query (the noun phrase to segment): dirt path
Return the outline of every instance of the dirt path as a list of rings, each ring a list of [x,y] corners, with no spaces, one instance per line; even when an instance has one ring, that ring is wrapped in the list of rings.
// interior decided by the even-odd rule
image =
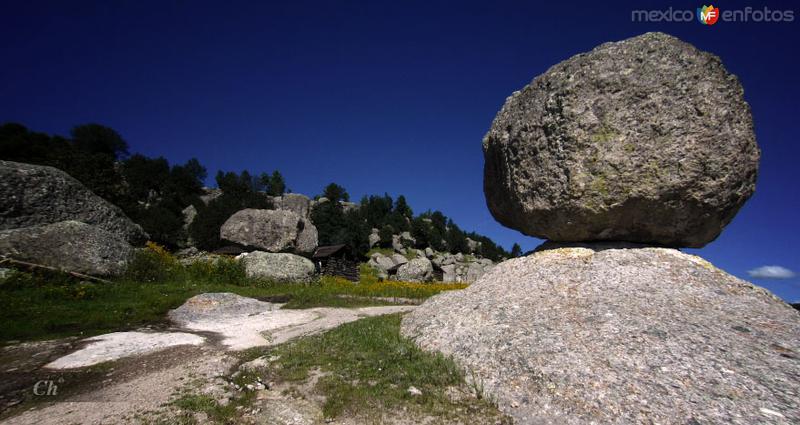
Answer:
[[[7,412],[3,424],[91,424],[157,422],[163,420],[164,408],[178,393],[187,388],[201,388],[207,394],[225,392],[225,382],[218,377],[229,375],[239,360],[236,353],[247,348],[276,345],[295,338],[321,332],[364,317],[410,311],[415,306],[393,306],[350,309],[344,308],[316,308],[304,310],[281,310],[280,306],[230,294],[202,294],[189,300],[169,315],[177,327],[163,331],[142,330],[103,335],[81,341],[69,340],[5,347],[2,353],[4,364],[12,365],[10,373],[17,377],[16,388],[7,385],[2,390],[10,394],[17,390],[24,401]],[[42,395],[32,395],[37,382],[36,392]],[[58,389],[48,391],[53,385]]]

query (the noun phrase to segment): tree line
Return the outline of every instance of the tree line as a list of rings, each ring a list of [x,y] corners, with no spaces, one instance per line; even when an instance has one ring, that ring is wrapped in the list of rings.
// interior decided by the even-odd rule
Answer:
[[[171,164],[163,157],[152,158],[139,154],[130,155],[128,143],[113,129],[97,124],[75,126],[67,137],[34,132],[19,124],[9,123],[0,126],[0,159],[12,161],[52,166],[68,173],[101,197],[118,206],[134,221],[141,225],[153,241],[174,248],[182,245],[189,237],[200,249],[213,250],[223,245],[219,238],[219,228],[233,213],[245,208],[273,208],[270,196],[280,196],[290,191],[280,171],[256,174],[245,170],[239,173],[219,171],[214,178],[221,193],[212,199],[200,199],[207,193],[202,188],[208,172],[195,157],[182,164]],[[437,251],[468,252],[467,237],[480,243],[477,254],[495,261],[522,253],[517,244],[508,252],[487,237],[460,229],[454,222],[439,211],[427,211],[415,216],[403,194],[394,199],[387,194],[362,197],[357,208],[346,208],[344,203],[351,200],[346,189],[332,182],[316,198],[325,198],[328,202],[317,202],[311,212],[311,220],[318,229],[320,245],[346,243],[354,252],[365,254],[369,249],[369,236],[373,228],[379,229],[380,247],[391,247],[392,235],[409,232],[415,240],[418,248],[430,247]],[[183,210],[191,205],[196,209],[196,215],[188,229],[184,224]]]

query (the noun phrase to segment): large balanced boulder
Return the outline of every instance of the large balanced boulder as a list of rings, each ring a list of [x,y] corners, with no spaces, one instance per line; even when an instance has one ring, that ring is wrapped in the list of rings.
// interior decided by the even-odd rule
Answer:
[[[222,226],[220,230],[220,238],[246,247],[273,252],[285,252],[289,251],[301,254],[311,254],[316,249],[318,242],[318,233],[316,227],[307,219],[287,210],[244,209],[233,214]]]
[[[57,268],[62,270],[95,275],[118,275],[124,272],[133,252],[133,248],[125,240],[101,227],[75,221],[65,221],[57,223],[0,231],[0,253],[14,259]]]
[[[484,190],[490,212],[500,223],[529,235],[557,241],[618,240],[676,246],[700,247],[715,239],[754,191],[759,158],[750,109],[744,99],[742,85],[724,67],[719,58],[663,33],[649,33],[626,40],[605,44],[553,66],[507,99],[484,139]]]
[[[4,230],[49,224],[72,220],[96,226],[131,243],[143,242],[147,237],[140,226],[131,221],[121,210],[93,193],[77,180],[62,171],[52,167],[5,161],[0,161],[0,230]]]
[[[314,264],[306,258],[296,255],[288,253],[276,253],[257,251],[243,254],[238,257],[243,263],[245,268],[245,272],[248,277],[264,279],[277,282],[306,282],[311,280],[316,270]]]
[[[425,348],[453,356],[498,403],[500,408],[521,423],[542,424],[630,423],[709,424],[800,423],[800,313],[764,289],[727,274],[702,259],[673,249],[606,244],[543,249],[529,256],[503,262],[467,289],[436,295],[403,319],[401,332]]]

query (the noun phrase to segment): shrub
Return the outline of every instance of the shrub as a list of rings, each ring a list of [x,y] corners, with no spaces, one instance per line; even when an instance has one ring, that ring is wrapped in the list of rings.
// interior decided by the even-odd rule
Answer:
[[[67,299],[82,300],[89,300],[95,298],[99,292],[95,284],[87,281],[83,281],[73,284],[64,284],[56,286],[49,286],[44,289],[45,298],[55,300]]]
[[[190,281],[198,281],[221,284],[242,285],[250,282],[246,276],[243,263],[231,257],[220,257],[213,260],[200,261],[196,261],[185,266],[186,276]]]
[[[161,246],[153,242],[147,242],[145,249],[137,250],[126,271],[126,277],[131,280],[143,282],[163,282],[172,278],[178,273],[182,271],[182,267],[172,255]]]
[[[19,271],[17,270],[10,270],[4,278],[0,279],[0,287],[4,290],[13,290],[38,286],[42,283],[34,278],[33,274]]]

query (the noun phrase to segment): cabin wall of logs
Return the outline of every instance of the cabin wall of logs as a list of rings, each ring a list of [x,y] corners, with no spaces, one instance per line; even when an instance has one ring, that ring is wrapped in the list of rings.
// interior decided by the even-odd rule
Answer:
[[[352,281],[359,281],[359,267],[357,262],[340,257],[330,257],[325,262],[324,260],[320,271],[323,275],[343,277]]]

